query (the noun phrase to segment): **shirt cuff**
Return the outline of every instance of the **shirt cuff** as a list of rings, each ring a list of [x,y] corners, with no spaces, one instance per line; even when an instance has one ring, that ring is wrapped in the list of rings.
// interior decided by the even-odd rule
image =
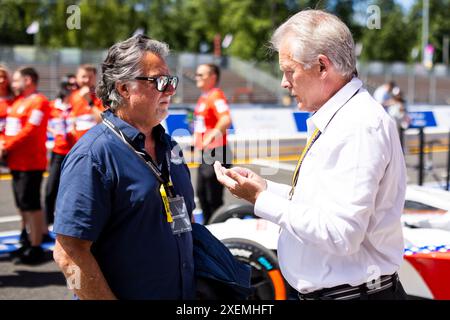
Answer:
[[[269,192],[282,197],[287,197],[289,193],[291,188],[289,185],[278,183],[268,180],[266,180],[267,184],[267,189],[265,189]]]
[[[255,215],[262,218],[270,221],[274,223],[279,224],[282,214],[286,211],[289,201],[285,198],[278,195],[265,190],[265,191],[261,192],[258,197],[255,203],[254,210]]]

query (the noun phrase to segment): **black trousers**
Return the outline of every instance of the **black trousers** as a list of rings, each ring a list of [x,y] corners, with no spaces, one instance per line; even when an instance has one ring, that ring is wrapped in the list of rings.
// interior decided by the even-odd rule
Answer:
[[[47,224],[53,224],[54,220],[55,203],[56,201],[60,180],[61,169],[62,163],[66,156],[52,152],[49,171],[49,175],[46,186],[45,201],[45,209],[47,221]]]
[[[212,215],[223,203],[223,192],[224,188],[223,185],[218,182],[214,170],[213,165],[215,161],[219,161],[224,167],[229,168],[231,167],[231,151],[227,146],[222,147],[210,150],[206,150],[202,152],[202,162],[198,168],[198,172],[196,190],[197,196],[199,200],[201,208],[203,212],[203,218],[204,224],[207,224]]]

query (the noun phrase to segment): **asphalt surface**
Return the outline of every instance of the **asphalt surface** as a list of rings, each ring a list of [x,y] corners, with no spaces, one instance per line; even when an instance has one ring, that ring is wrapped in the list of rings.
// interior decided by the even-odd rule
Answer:
[[[7,299],[14,299],[66,300],[72,298],[72,294],[66,287],[64,277],[52,259],[50,251],[46,257],[46,262],[36,266],[15,265],[7,257],[0,258],[0,300]],[[19,231],[20,227],[20,223],[14,203],[11,188],[11,180],[0,179],[0,234],[11,231]],[[289,183],[290,181],[295,161],[286,161],[281,163],[281,169],[276,169],[255,165],[244,165],[265,177],[276,182]],[[446,153],[435,153],[433,163],[435,176],[440,179],[442,184],[445,184],[446,164],[447,157]],[[416,155],[406,157],[408,172],[408,183],[417,183],[417,171],[414,167],[418,163]],[[236,203],[246,203],[242,200],[239,200],[230,195],[229,191],[225,191],[225,206]],[[430,169],[425,177],[425,183],[435,183],[435,180]],[[191,168],[192,180],[195,186],[197,169]],[[277,164],[274,161],[270,164]]]

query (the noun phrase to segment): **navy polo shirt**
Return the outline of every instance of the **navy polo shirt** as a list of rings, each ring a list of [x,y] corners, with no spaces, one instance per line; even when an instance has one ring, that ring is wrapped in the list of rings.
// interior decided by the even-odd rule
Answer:
[[[165,213],[159,190],[160,184],[148,166],[110,129],[101,122],[85,134],[68,154],[62,166],[61,180],[57,198],[54,228],[55,233],[94,242],[91,250],[114,294],[121,299],[195,299],[193,248],[191,232],[173,235]],[[165,152],[170,154],[170,173],[176,193],[184,197],[190,216],[194,207],[194,195],[188,168],[184,162],[178,145],[166,135],[163,126],[159,125],[152,130],[156,141],[158,164],[165,163]],[[145,136],[136,129],[107,110],[105,116],[135,143],[144,148]]]

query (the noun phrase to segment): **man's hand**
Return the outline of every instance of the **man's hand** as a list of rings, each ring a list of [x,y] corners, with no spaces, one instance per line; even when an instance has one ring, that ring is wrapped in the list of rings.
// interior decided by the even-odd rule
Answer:
[[[253,204],[255,203],[257,198],[261,192],[267,189],[267,184],[266,180],[262,178],[250,170],[245,168],[237,167],[230,169],[223,168],[220,163],[216,161],[214,165],[216,176],[219,182],[225,186],[235,196],[246,200]]]
[[[92,102],[91,95],[91,89],[87,86],[83,86],[79,91],[80,96],[81,96],[90,104]]]
[[[214,128],[206,134],[204,135],[202,143],[202,149],[206,148],[210,144],[215,141],[221,141],[226,133],[227,129],[229,129],[231,125],[231,118],[230,116],[226,114],[222,114]]]
[[[204,135],[202,142],[202,149],[204,149],[208,146],[214,141],[217,141],[223,139],[223,136],[220,130],[214,129],[213,129]]]

